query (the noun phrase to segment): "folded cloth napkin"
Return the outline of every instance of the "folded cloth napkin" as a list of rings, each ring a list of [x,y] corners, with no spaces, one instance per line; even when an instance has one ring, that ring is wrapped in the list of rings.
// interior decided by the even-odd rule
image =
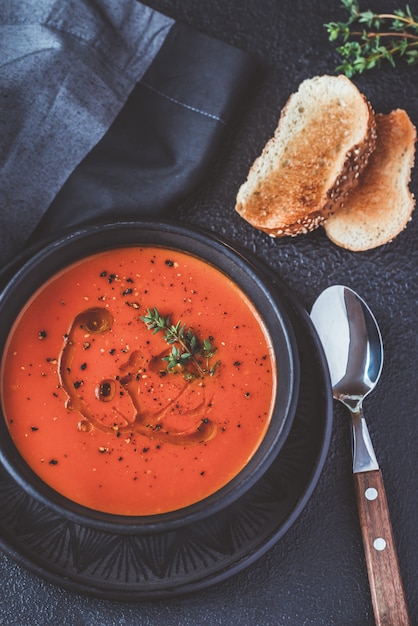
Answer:
[[[226,127],[251,80],[255,66],[254,61],[241,50],[204,35],[133,0],[10,0],[0,6],[0,265],[9,260],[27,244],[62,228],[105,219],[132,218],[166,213],[200,182],[223,139]]]

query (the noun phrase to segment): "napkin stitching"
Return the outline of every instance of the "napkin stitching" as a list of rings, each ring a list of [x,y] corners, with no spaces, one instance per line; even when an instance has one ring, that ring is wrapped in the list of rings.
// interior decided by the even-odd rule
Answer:
[[[140,83],[147,88],[161,96],[166,99],[184,108],[200,114],[215,120],[226,126],[226,123],[223,119],[216,115],[200,109],[191,105],[185,103],[165,93],[145,82],[141,80]]]

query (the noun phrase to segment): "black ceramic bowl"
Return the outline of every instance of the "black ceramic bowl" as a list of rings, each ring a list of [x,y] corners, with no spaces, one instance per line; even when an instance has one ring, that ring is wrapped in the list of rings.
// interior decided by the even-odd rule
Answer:
[[[0,415],[0,460],[16,482],[36,499],[65,517],[76,522],[119,533],[132,533],[164,531],[203,519],[229,505],[251,488],[267,470],[285,442],[293,421],[299,390],[299,365],[297,348],[292,326],[278,295],[258,269],[241,253],[227,243],[207,232],[167,222],[142,221],[100,225],[79,229],[49,243],[26,260],[8,281],[0,295],[0,349],[2,353],[14,320],[33,293],[58,271],[86,256],[115,247],[135,245],[157,245],[190,253],[213,265],[231,278],[245,293],[259,312],[271,337],[278,370],[279,382],[270,424],[261,444],[251,459],[238,475],[222,488],[202,501],[175,511],[158,515],[140,517],[122,516],[99,512],[80,505],[59,494],[40,479],[25,462],[12,441],[4,418]]]

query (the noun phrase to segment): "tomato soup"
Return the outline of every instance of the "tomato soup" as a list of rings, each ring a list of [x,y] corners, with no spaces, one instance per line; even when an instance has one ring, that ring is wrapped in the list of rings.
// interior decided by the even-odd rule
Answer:
[[[154,515],[179,509],[202,500],[232,480],[253,456],[269,427],[277,386],[276,364],[269,335],[252,303],[231,279],[214,267],[192,255],[170,249],[145,245],[112,249],[84,258],[56,274],[33,295],[11,329],[3,356],[1,374],[3,411],[9,431],[21,455],[43,481],[71,500],[97,511],[128,516]]]

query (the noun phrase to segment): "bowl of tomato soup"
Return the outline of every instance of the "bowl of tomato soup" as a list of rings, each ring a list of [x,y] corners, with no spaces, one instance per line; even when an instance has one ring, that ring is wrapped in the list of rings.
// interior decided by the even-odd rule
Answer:
[[[9,281],[0,296],[1,394],[0,459],[15,480],[40,501],[76,521],[124,531],[156,530],[191,522],[213,514],[243,495],[267,471],[289,434],[298,396],[299,375],[297,350],[291,324],[275,290],[241,252],[208,232],[165,222],[144,221],[87,227],[62,236],[34,254]]]

